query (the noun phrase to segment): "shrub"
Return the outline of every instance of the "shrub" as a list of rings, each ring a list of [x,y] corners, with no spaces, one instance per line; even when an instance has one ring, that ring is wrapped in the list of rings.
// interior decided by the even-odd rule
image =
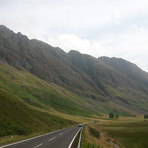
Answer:
[[[99,130],[98,132],[96,129],[89,127],[89,131],[94,137],[99,138],[100,136]]]
[[[119,114],[117,112],[115,115],[116,120],[117,119],[119,118]]]
[[[113,113],[109,113],[109,118],[114,118],[114,114]]]

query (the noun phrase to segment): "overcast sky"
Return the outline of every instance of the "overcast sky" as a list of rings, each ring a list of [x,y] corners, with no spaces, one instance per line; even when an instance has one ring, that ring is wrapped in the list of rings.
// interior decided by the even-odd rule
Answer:
[[[143,70],[148,71],[148,0],[0,0],[0,23],[6,26],[15,32],[21,32],[29,37],[30,39],[35,38],[46,42],[53,46],[57,46],[60,47],[67,52],[70,50],[77,50],[82,53],[86,53],[92,55],[96,57],[103,56],[116,57],[120,57],[135,63],[143,69]]]

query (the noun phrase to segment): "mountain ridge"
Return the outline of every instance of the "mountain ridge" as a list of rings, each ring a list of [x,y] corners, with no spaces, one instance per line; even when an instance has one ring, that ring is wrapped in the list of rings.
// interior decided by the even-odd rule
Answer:
[[[1,60],[5,61],[10,65],[18,69],[23,69],[46,81],[60,86],[76,94],[82,98],[82,100],[86,100],[92,103],[98,111],[102,108],[113,108],[116,110],[124,109],[133,112],[143,113],[148,111],[147,107],[148,93],[148,74],[137,67],[133,64],[120,58],[106,58],[102,57],[96,58],[86,54],[81,54],[80,52],[72,50],[68,53],[64,52],[61,48],[57,47],[53,47],[41,41],[34,39],[30,40],[25,36],[20,33],[15,34],[14,32],[4,26],[0,26],[0,56]],[[112,107],[108,104],[115,104]],[[132,71],[131,66],[134,70]]]

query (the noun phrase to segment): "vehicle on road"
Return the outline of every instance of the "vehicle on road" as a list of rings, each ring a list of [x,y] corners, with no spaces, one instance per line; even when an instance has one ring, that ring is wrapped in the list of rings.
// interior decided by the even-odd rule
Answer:
[[[83,127],[83,124],[80,124],[77,126],[82,127]]]

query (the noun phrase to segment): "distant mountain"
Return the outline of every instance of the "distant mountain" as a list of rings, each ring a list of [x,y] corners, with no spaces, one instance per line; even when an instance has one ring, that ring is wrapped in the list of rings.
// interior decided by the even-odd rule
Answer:
[[[147,86],[148,86],[148,73],[143,71],[144,70],[142,70],[136,65],[125,60],[120,58],[116,58],[100,57],[99,60],[103,61],[103,62],[112,67],[118,71],[122,73],[133,80],[137,81]]]
[[[27,71],[52,85],[57,85],[79,96],[85,103],[80,105],[86,109],[88,104],[94,112],[108,112],[114,110],[120,112],[124,114],[135,113],[144,113],[148,112],[148,74],[140,69],[136,65],[122,59],[116,58],[101,57],[97,59],[89,55],[83,54],[73,50],[68,53],[57,47],[53,47],[41,41],[35,40],[30,40],[25,36],[20,33],[15,34],[15,33],[4,26],[0,25],[0,60],[12,66],[17,69],[22,70],[22,69]]]

